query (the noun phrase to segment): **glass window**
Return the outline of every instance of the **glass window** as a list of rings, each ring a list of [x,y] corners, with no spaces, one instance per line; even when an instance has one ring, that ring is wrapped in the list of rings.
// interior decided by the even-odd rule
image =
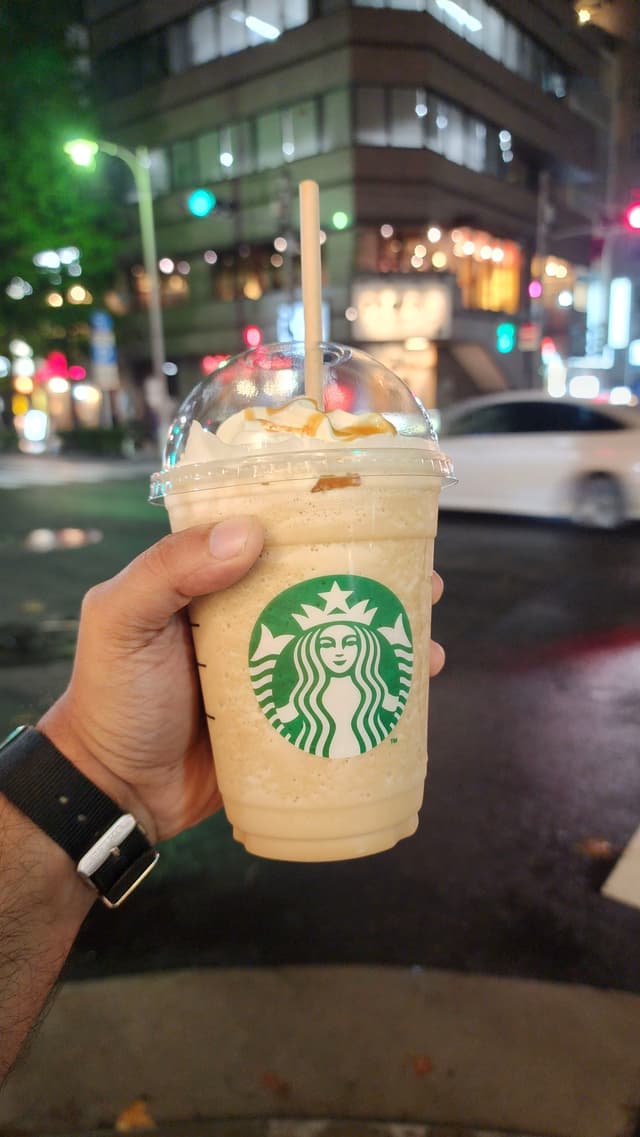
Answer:
[[[256,120],[257,164],[259,169],[273,168],[280,165],[283,160],[283,145],[281,119],[281,112],[275,111],[258,116]]]
[[[254,169],[253,152],[251,141],[251,126],[248,120],[231,125],[228,132],[231,153],[233,157],[232,172],[234,176],[242,175],[250,172]]]
[[[152,189],[153,193],[157,195],[169,192],[170,188],[170,171],[167,153],[164,149],[154,149],[149,152],[149,170]]]
[[[484,38],[484,51],[497,61],[502,62],[504,54],[505,21],[501,14],[495,9],[487,6],[485,10],[486,24]]]
[[[328,151],[349,145],[351,138],[351,116],[349,90],[343,88],[328,93],[322,97],[322,108],[323,134],[322,149]]]
[[[244,14],[239,8],[237,0],[223,0],[219,7],[220,27],[219,31],[220,37],[220,54],[224,56],[241,51],[247,46],[247,40],[246,27],[244,21]]]
[[[449,104],[446,113],[447,122],[446,128],[443,132],[443,148],[442,152],[447,159],[458,164],[465,164],[466,159],[465,152],[465,116],[461,110]]]
[[[223,175],[220,163],[220,139],[218,131],[212,131],[199,137],[197,141],[198,161],[200,176],[203,181],[216,181]]]
[[[394,146],[412,148],[420,148],[423,144],[423,121],[426,106],[424,93],[418,94],[414,88],[392,89],[390,103],[390,144]]]
[[[284,28],[292,28],[300,26],[309,20],[309,0],[284,0],[282,5],[283,11]]]
[[[383,146],[387,145],[387,135],[385,111],[385,93],[382,87],[362,87],[357,90],[356,97],[356,142],[361,145]]]
[[[320,147],[317,117],[318,119],[316,101],[310,99],[296,104],[291,108],[288,126],[290,137],[283,141],[283,148],[286,141],[293,148],[293,152],[284,156],[299,158],[312,156],[319,153]]]
[[[190,45],[190,53],[192,64],[197,65],[209,61],[217,56],[219,50],[216,23],[217,12],[213,7],[209,6],[194,13],[188,21],[188,29]]]
[[[191,64],[187,21],[181,21],[169,25],[167,29],[168,63],[171,74],[177,74],[186,70]]]
[[[466,136],[467,140],[466,159],[466,163],[470,168],[479,172],[484,172],[486,165],[486,152],[487,130],[485,124],[477,120],[469,118],[467,122]]]
[[[195,158],[195,149],[193,139],[177,141],[171,146],[171,158],[172,184],[174,188],[185,188],[193,185],[199,180]]]
[[[521,53],[520,46],[521,34],[516,26],[508,21],[504,22],[504,46],[502,60],[503,64],[509,69],[515,72],[520,71]]]
[[[417,11],[424,11],[425,4],[423,0],[389,0],[388,6],[393,9]]]
[[[444,154],[446,146],[446,133],[449,127],[450,109],[449,104],[443,100],[432,97],[428,99],[428,113],[425,119],[426,131],[426,145],[435,152]]]
[[[278,0],[246,0],[247,24],[247,42],[249,46],[256,46],[276,39],[283,30],[283,26],[281,14],[281,6]]]
[[[450,423],[443,422],[443,435],[449,436],[478,435],[510,432],[511,428],[509,415],[510,407],[497,404],[477,408],[455,419]]]

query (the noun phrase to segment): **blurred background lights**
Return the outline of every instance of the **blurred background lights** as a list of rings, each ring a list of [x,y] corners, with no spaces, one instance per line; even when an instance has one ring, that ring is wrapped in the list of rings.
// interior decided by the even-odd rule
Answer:
[[[91,295],[82,285],[76,284],[69,289],[67,293],[67,298],[71,303],[76,304],[90,303],[92,299]]]
[[[586,399],[592,399],[598,396],[600,389],[600,382],[598,376],[591,374],[579,374],[570,379],[568,386],[569,393],[572,397]]]
[[[203,253],[203,258],[207,264],[212,265],[216,264],[218,259],[218,255],[214,250],[208,249]]]
[[[164,257],[159,260],[158,265],[159,268],[162,273],[168,275],[174,272],[175,266],[174,261],[168,257]]]
[[[59,254],[53,250],[45,250],[35,254],[33,258],[33,263],[37,268],[54,269],[58,269],[61,263]]]
[[[80,250],[75,246],[68,246],[57,250],[60,263],[66,265],[70,265],[76,262],[80,259]]]
[[[283,236],[279,236],[275,238],[273,243],[275,248],[277,252],[282,253],[286,251],[287,247],[287,239]]]
[[[340,210],[333,212],[332,219],[332,223],[335,229],[340,230],[346,229],[349,223],[349,219],[348,215],[345,211]]]
[[[86,369],[80,365],[71,365],[68,369],[68,375],[71,380],[78,381],[84,380],[87,374]]]
[[[69,265],[67,269],[68,275],[74,277],[78,277],[82,275],[82,269],[80,263],[74,263]]]
[[[35,374],[35,362],[33,358],[28,356],[22,356],[15,359],[12,368],[14,375],[31,376]]]
[[[243,337],[245,344],[250,348],[258,347],[262,341],[262,332],[256,325],[249,325],[244,328]]]
[[[350,322],[354,322],[358,316],[358,312],[357,308],[353,306],[349,306],[345,311],[345,318]]]
[[[436,269],[442,269],[446,267],[447,263],[447,258],[445,253],[441,251],[436,251],[432,256],[431,260],[432,266]]]
[[[42,442],[46,438],[48,426],[48,415],[43,411],[31,408],[24,413],[23,434],[25,439],[30,442]]]
[[[181,260],[176,263],[176,269],[179,274],[183,275],[187,275],[191,272],[191,267],[188,261],[184,260]]]
[[[431,226],[427,232],[427,236],[428,240],[432,243],[437,243],[441,238],[442,234],[440,229],[436,226]]]
[[[414,254],[416,257],[423,258],[426,256],[427,252],[426,246],[422,244],[417,244],[414,250]]]
[[[72,388],[73,395],[78,401],[90,405],[94,405],[100,401],[101,395],[99,390],[91,384],[85,383],[78,383]]]
[[[64,378],[59,376],[55,376],[48,380],[47,386],[49,391],[54,394],[63,394],[69,391],[69,382]]]
[[[32,378],[26,375],[19,375],[14,378],[13,385],[15,391],[20,394],[27,395],[32,393],[34,384]]]
[[[282,255],[278,253],[271,254],[270,261],[271,265],[275,268],[281,268],[284,262]]]
[[[9,342],[9,350],[12,355],[17,357],[22,356],[33,356],[33,350],[26,341],[16,338]]]
[[[630,388],[625,385],[620,385],[612,388],[609,394],[609,400],[612,405],[631,405],[634,401],[634,396]]]
[[[325,231],[321,228],[319,232],[320,240],[320,246],[324,245],[327,239],[327,235]]]
[[[232,166],[234,161],[233,156],[231,152],[227,150],[220,153],[220,162],[226,169]]]
[[[573,293],[568,290],[564,289],[558,294],[557,302],[560,307],[567,308],[572,306],[573,302]]]
[[[7,296],[12,299],[19,300],[33,293],[33,288],[27,281],[20,277],[13,277],[5,289]]]
[[[542,295],[543,290],[541,282],[537,280],[533,280],[529,283],[528,290],[528,294],[531,299],[539,299]]]
[[[216,208],[217,202],[216,196],[211,192],[204,188],[197,188],[189,194],[187,201],[187,206],[190,213],[197,217],[206,217]]]
[[[175,376],[178,372],[178,367],[176,363],[172,361],[166,361],[163,365],[163,371],[165,375],[170,376]]]
[[[385,240],[393,236],[394,232],[393,225],[386,223],[380,227],[380,234]]]
[[[0,378],[3,378],[9,375],[11,365],[9,359],[5,356],[0,356]]]
[[[472,32],[478,32],[482,30],[482,22],[476,17],[469,12],[465,6],[456,2],[456,0],[436,0],[436,6],[443,12],[450,17],[451,20],[462,28]]]
[[[56,308],[62,307],[64,302],[63,298],[61,294],[57,292],[50,292],[46,297],[46,303],[50,306]]]
[[[95,141],[83,139],[75,139],[67,142],[63,147],[64,151],[76,165],[83,167],[90,168],[93,166],[99,147]]]

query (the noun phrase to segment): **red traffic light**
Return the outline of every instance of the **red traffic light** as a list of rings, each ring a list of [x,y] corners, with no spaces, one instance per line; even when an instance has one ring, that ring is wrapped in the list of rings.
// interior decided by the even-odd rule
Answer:
[[[259,346],[262,341],[262,333],[259,327],[252,325],[247,325],[243,331],[243,339],[248,348],[254,348]]]
[[[640,232],[640,201],[635,201],[626,208],[624,215],[624,224],[631,232]]]

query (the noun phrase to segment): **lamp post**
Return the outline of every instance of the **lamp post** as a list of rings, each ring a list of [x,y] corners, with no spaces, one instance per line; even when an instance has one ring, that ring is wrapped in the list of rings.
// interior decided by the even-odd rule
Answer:
[[[152,373],[157,379],[166,381],[164,369],[165,363],[165,350],[157,256],[149,155],[147,147],[138,147],[133,151],[111,142],[74,139],[64,144],[64,150],[76,165],[87,168],[94,167],[96,153],[101,152],[120,159],[126,164],[133,176],[137,193],[140,231],[144,266],[149,284],[148,312],[149,316],[149,336]]]

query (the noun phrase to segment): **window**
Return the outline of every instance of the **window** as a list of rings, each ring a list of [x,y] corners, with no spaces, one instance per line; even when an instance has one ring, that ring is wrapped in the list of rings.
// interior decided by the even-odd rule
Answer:
[[[276,111],[257,116],[256,125],[257,155],[257,164],[259,169],[265,169],[272,168],[281,164],[283,160],[283,147],[281,117],[280,112]]]
[[[309,0],[282,0],[284,23],[285,28],[293,28],[302,25],[308,21],[309,17]]]
[[[446,432],[452,436],[457,435],[497,433],[543,433],[601,431],[624,429],[622,423],[609,417],[590,407],[577,404],[524,400],[478,408],[453,421]]]
[[[387,134],[385,116],[385,93],[382,87],[360,87],[356,93],[356,142],[361,145],[383,146],[387,145]]]
[[[220,164],[220,138],[218,130],[200,136],[197,140],[197,151],[200,176],[203,181],[216,181],[222,177],[222,168]]]
[[[162,149],[149,150],[149,171],[152,189],[154,195],[164,194],[170,191],[170,172],[169,163],[166,151]]]
[[[171,160],[172,184],[174,189],[187,188],[191,187],[199,180],[195,156],[195,149],[193,139],[177,141],[171,147]]]
[[[194,13],[189,19],[188,28],[191,64],[195,65],[202,64],[216,57],[219,53],[219,42],[217,26],[217,12],[213,7],[209,6]]]
[[[285,157],[301,158],[315,155],[319,153],[320,147],[318,130],[316,101],[311,99],[294,104],[289,113],[291,135],[287,142],[293,145],[293,151],[291,155],[285,153]]]
[[[322,109],[323,131],[322,149],[328,151],[349,145],[351,138],[351,112],[349,91],[345,89],[339,89],[322,96]]]
[[[243,14],[236,0],[223,0],[219,7],[220,23],[220,54],[224,56],[241,51],[247,46],[247,37]]]
[[[167,41],[168,51],[168,66],[171,74],[178,74],[186,70],[191,65],[189,37],[187,20],[169,25]]]
[[[461,110],[453,106],[449,106],[447,112],[447,122],[446,129],[443,135],[443,153],[447,159],[458,164],[466,164],[465,131],[466,117]]]
[[[478,435],[510,432],[509,415],[510,407],[497,404],[474,409],[448,423],[443,423],[443,435],[447,436]]]
[[[232,176],[238,176],[251,172],[253,167],[251,139],[251,125],[249,121],[243,121],[231,125],[228,130],[228,143],[233,159],[231,166],[227,168]]]
[[[413,88],[401,88],[391,90],[390,111],[390,144],[394,146],[413,148],[420,148],[424,145],[422,121],[426,107],[423,94],[418,94]]]
[[[247,27],[247,40],[249,46],[257,46],[277,37],[283,31],[281,11],[281,6],[279,0],[248,0],[246,9],[250,22]]]

